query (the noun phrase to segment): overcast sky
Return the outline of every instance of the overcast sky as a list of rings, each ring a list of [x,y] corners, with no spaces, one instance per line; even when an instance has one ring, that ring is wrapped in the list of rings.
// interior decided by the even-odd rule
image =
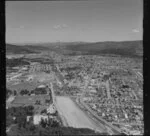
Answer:
[[[55,1],[6,1],[6,42],[11,43],[17,43],[40,42],[55,42],[59,41],[64,42],[85,41],[89,42],[108,41],[114,41],[137,40],[141,40],[143,36],[142,28],[143,18],[143,5],[142,0],[92,0],[90,1]]]

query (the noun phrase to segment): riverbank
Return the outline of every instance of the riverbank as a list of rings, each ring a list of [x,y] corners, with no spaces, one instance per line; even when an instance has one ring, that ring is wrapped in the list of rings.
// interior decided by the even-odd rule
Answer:
[[[104,128],[102,128],[99,126],[88,116],[73,102],[71,98],[64,96],[56,96],[56,100],[58,111],[61,112],[61,116],[63,116],[64,120],[67,122],[68,126],[76,128],[89,128],[99,132],[104,132]]]

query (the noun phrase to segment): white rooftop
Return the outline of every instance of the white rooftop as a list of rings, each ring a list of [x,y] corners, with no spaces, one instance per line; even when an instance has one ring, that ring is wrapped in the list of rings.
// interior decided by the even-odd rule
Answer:
[[[39,85],[38,88],[45,88],[45,85]]]

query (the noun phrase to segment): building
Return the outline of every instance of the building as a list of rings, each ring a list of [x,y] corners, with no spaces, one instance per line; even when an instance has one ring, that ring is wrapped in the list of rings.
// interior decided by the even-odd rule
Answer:
[[[130,131],[130,135],[141,135],[141,132],[140,131],[132,130],[134,131]]]
[[[38,125],[41,121],[42,119],[47,120],[48,120],[48,116],[46,115],[37,115],[39,114],[33,116],[33,123],[34,125]],[[28,118],[28,120],[29,120],[29,119]]]
[[[47,110],[47,113],[51,114],[55,114],[56,113],[56,109],[54,105],[55,104],[51,104]]]
[[[38,88],[45,88],[45,85],[39,85]]]

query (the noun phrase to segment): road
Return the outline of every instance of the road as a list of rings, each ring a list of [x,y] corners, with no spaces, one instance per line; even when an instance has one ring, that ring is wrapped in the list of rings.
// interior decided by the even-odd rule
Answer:
[[[95,111],[93,111],[83,102],[82,97],[81,98],[77,98],[77,101],[79,105],[82,105],[80,106],[85,108],[84,109],[90,113],[90,115],[100,123],[104,125],[107,129],[110,134],[116,134],[117,135],[121,133],[121,130],[117,128],[103,119],[95,113],[93,112]]]
[[[104,128],[101,127],[97,124],[86,114],[71,100],[71,98],[64,96],[56,96],[56,106],[59,112],[61,112],[61,113],[64,117],[67,122],[68,126],[74,127],[77,128],[89,128],[100,132],[104,132]]]
[[[111,99],[111,97],[109,85],[109,80],[107,80],[105,84],[106,88],[107,95],[108,99]]]
[[[54,91],[52,86],[51,84],[51,89],[53,93],[54,103],[58,112],[60,115],[63,121],[63,124],[65,124],[65,126],[69,126],[77,128],[88,128],[92,129],[96,131],[103,132],[109,132],[109,134],[118,134],[118,132],[113,132],[109,125],[102,125],[107,123],[104,123],[104,121],[100,120],[100,122],[98,121],[99,119],[92,113],[94,112],[90,112],[90,114],[86,114],[88,113],[84,111],[75,104],[70,97],[62,96],[56,96],[54,95]],[[59,75],[61,77],[62,75],[60,74],[59,67],[54,66],[55,72],[56,73],[58,73],[57,76]],[[95,70],[95,66],[94,69],[85,86],[85,88],[87,88],[89,82]],[[81,97],[83,97],[85,93],[84,91]],[[63,77],[59,79],[62,82]],[[92,115],[94,116],[89,116]],[[86,90],[88,89],[84,89]]]

